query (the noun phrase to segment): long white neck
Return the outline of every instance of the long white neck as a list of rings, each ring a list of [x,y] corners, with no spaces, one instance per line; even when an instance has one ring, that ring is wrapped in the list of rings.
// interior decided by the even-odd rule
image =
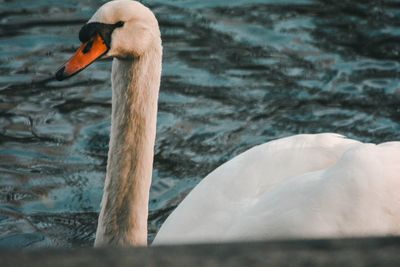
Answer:
[[[135,60],[126,60],[114,59],[112,69],[112,115],[111,132],[106,176],[101,211],[99,217],[95,246],[147,246],[147,227],[149,192],[151,183],[156,129],[157,108],[161,71],[161,63],[162,53],[161,46],[157,46]]]

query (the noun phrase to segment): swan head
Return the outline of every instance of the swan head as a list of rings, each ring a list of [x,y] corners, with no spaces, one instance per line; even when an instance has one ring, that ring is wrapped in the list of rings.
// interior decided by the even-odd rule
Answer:
[[[92,17],[81,29],[79,33],[79,38],[82,43],[80,47],[75,53],[57,72],[55,76],[57,80],[63,80],[76,74],[88,66],[98,58],[114,57],[122,59],[132,59],[141,57],[148,51],[155,48],[161,48],[161,40],[159,28],[157,20],[152,11],[140,3],[132,0],[116,0],[108,2],[99,8]]]

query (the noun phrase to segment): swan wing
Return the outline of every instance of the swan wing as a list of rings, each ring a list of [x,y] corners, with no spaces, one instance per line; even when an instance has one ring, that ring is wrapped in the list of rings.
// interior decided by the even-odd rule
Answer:
[[[396,212],[400,198],[396,196],[394,189],[400,179],[400,142],[395,142],[378,145],[361,143],[335,134],[317,134],[313,135],[298,135],[269,142],[252,148],[220,166],[201,181],[166,220],[152,244],[207,242],[218,242],[238,240],[250,240],[274,238],[315,237],[345,235],[379,234],[396,231],[393,215],[390,219],[382,219]]]

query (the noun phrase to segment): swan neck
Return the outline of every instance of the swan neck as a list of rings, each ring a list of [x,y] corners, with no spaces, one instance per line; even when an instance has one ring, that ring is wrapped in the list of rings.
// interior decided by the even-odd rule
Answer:
[[[107,166],[107,170],[101,209],[96,237],[95,246],[143,246],[147,245],[147,226],[149,194],[152,174],[156,129],[157,105],[161,72],[161,49],[155,49],[135,60],[126,60],[114,59],[112,70],[112,102],[111,131]]]

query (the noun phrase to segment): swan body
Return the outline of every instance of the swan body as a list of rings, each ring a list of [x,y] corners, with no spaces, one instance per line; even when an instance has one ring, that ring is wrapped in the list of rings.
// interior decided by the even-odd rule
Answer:
[[[219,167],[200,182],[167,219],[152,244],[190,243],[286,238],[309,238],[400,234],[400,224],[400,142],[391,142],[378,145],[366,144],[334,134],[317,134],[313,135],[298,135],[269,142],[252,148]],[[75,74],[100,57],[113,57],[112,76],[112,111],[110,144],[104,190],[95,242],[95,246],[139,246],[147,245],[147,220],[156,128],[157,103],[160,83],[162,54],[161,39],[157,20],[151,11],[136,1],[116,0],[104,4],[82,29],[79,36],[83,44],[76,53],[56,74],[57,79],[62,80]]]
[[[400,142],[385,143],[380,145],[366,144],[334,134],[316,134],[314,135],[298,135],[273,141],[254,147],[222,165],[202,180],[166,220],[152,244],[212,242],[243,240],[258,240],[288,238],[312,238],[400,234],[400,196],[398,192],[400,185]]]

